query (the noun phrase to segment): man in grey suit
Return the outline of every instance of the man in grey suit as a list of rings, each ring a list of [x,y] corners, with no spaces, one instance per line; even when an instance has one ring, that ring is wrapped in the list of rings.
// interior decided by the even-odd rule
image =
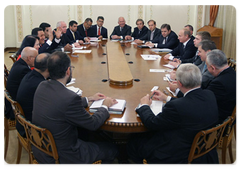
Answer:
[[[117,156],[118,152],[115,145],[111,143],[99,142],[87,142],[78,138],[78,132],[77,128],[80,127],[93,131],[98,129],[106,120],[109,116],[108,108],[117,102],[116,100],[99,93],[97,93],[90,97],[82,97],[69,90],[65,87],[68,82],[70,82],[72,75],[72,68],[70,58],[64,52],[54,52],[48,60],[48,69],[51,80],[42,82],[38,87],[35,93],[33,107],[32,123],[38,126],[46,128],[52,133],[56,143],[60,163],[92,163],[98,160],[111,161]],[[102,107],[99,108],[95,114],[91,115],[83,108],[88,106],[88,101],[94,101],[105,98]],[[54,163],[54,159],[33,147],[33,152],[34,156],[39,163]]]

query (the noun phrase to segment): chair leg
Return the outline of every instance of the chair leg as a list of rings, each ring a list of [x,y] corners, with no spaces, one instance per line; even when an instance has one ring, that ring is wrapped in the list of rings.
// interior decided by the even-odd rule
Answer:
[[[5,148],[3,157],[2,161],[5,161],[7,156],[8,145],[9,139],[9,130],[8,129],[4,129],[4,133],[5,135],[4,136],[6,137],[5,142]],[[4,137],[3,136],[3,138],[4,138]]]
[[[18,141],[18,147],[17,160],[16,164],[19,164],[20,162],[22,150],[22,146],[19,140]]]
[[[236,139],[236,123],[234,126],[234,131],[235,141]]]
[[[229,154],[231,163],[235,162],[233,160],[232,146],[232,140],[231,140],[228,147]]]

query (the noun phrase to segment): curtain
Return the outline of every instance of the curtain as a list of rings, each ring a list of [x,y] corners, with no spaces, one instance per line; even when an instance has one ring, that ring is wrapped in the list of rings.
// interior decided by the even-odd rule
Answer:
[[[218,12],[219,3],[211,3],[210,8],[210,21],[208,25],[212,27],[213,27],[215,21],[217,16]]]
[[[222,47],[222,51],[226,54],[227,58],[234,58],[236,61],[236,10],[234,6],[219,6],[218,17],[217,15],[216,21],[214,25],[214,27],[221,28],[223,29],[223,37],[222,42],[223,40]]]

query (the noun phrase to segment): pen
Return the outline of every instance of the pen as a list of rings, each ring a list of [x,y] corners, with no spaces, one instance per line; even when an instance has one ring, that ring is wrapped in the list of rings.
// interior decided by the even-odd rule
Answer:
[[[152,96],[149,98],[152,99],[155,94],[155,91]]]
[[[167,76],[166,76],[170,83],[171,82],[173,81]]]

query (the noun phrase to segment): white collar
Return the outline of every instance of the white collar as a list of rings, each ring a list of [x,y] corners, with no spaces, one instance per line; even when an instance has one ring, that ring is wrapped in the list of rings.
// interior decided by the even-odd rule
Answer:
[[[185,47],[187,43],[188,43],[191,38],[190,38],[185,42],[183,43],[184,47]]]

